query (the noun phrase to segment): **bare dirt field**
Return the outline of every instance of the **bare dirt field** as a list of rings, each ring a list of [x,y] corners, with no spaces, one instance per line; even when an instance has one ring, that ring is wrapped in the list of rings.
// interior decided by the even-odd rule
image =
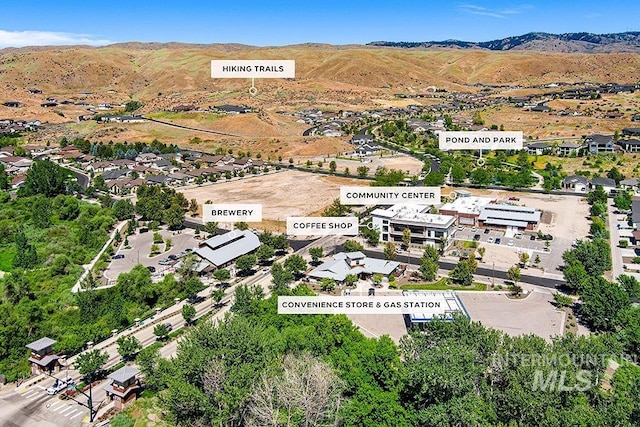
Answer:
[[[219,203],[263,203],[263,218],[272,221],[285,221],[287,216],[304,216],[322,209],[327,206],[340,195],[340,185],[362,185],[367,183],[360,180],[325,176],[297,171],[286,170],[282,172],[256,177],[247,178],[181,190],[187,199],[195,198],[200,205],[208,200]]]
[[[318,156],[307,158],[298,158],[298,164],[304,164],[309,158],[315,166],[319,161],[323,161],[323,168],[327,169],[330,162],[335,160],[338,172],[344,172],[347,167],[351,174],[355,175],[358,167],[363,166],[369,168],[368,175],[373,176],[376,170],[380,167],[384,167],[388,169],[393,169],[400,170],[409,176],[418,175],[421,173],[424,163],[416,158],[403,154],[397,154],[382,157],[378,156],[368,156],[361,159],[357,158],[346,160],[348,159],[341,158]]]

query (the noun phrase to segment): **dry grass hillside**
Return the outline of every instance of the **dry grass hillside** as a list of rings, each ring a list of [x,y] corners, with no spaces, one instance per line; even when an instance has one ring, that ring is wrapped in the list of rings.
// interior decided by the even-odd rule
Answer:
[[[434,85],[458,90],[476,82],[503,84],[531,84],[562,81],[610,81],[629,82],[638,80],[639,54],[579,54],[524,52],[498,52],[453,50],[433,51],[384,48],[316,46],[305,45],[274,48],[257,48],[235,45],[207,46],[126,44],[98,48],[86,47],[15,49],[0,51],[0,99],[22,101],[30,105],[39,105],[40,97],[25,95],[25,89],[36,87],[43,90],[45,95],[79,97],[79,91],[92,91],[87,100],[94,101],[106,96],[107,89],[115,97],[126,99],[130,97],[151,101],[157,98],[195,95],[209,103],[230,98],[251,99],[246,93],[249,83],[245,80],[214,80],[210,78],[209,63],[210,59],[296,59],[296,80],[263,80],[255,82],[261,94],[254,101],[287,103],[297,100],[350,104],[367,102],[375,95]]]

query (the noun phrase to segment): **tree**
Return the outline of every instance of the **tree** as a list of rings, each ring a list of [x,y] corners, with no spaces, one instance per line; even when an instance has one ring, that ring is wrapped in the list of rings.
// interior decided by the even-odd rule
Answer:
[[[158,323],[154,328],[154,334],[157,338],[159,340],[163,340],[167,338],[169,334],[169,331],[167,326],[166,323]]]
[[[448,273],[451,279],[462,284],[463,285],[468,286],[473,283],[473,275],[471,266],[468,260],[463,260],[458,262],[456,266]]]
[[[632,305],[628,294],[622,287],[615,283],[612,283],[600,276],[595,277],[590,277],[587,284],[584,288],[582,295],[582,303],[579,312],[594,329],[601,331],[616,331],[621,325],[621,314]]]
[[[573,303],[573,299],[570,297],[566,295],[559,292],[555,292],[553,295],[556,306],[561,309],[569,306]]]
[[[286,251],[289,247],[289,243],[285,235],[283,234],[272,236],[271,245],[276,251],[280,251],[281,252]]]
[[[620,181],[624,180],[625,176],[614,166],[608,171],[607,176],[609,178],[614,180],[616,184],[616,186],[619,185]]]
[[[530,255],[526,252],[522,252],[519,256],[519,260],[522,267],[525,267],[528,262],[530,258]]]
[[[322,291],[327,292],[333,292],[336,286],[335,280],[330,278],[322,278],[321,280],[320,287]]]
[[[383,251],[384,257],[387,260],[394,260],[397,256],[396,245],[392,242],[387,242],[384,247]]]
[[[109,356],[107,352],[102,352],[98,349],[93,349],[93,350],[81,353],[76,359],[74,366],[75,368],[83,377],[88,378],[89,382],[93,381],[95,374],[101,370],[108,360]]]
[[[226,269],[216,269],[213,274],[214,278],[219,282],[224,282],[230,279],[231,276],[229,271]]]
[[[336,162],[332,160],[329,164],[330,173],[333,174],[335,173],[337,166]]]
[[[437,187],[444,185],[445,181],[445,175],[441,173],[436,171],[431,171],[425,178],[423,182],[424,187],[425,186],[439,186]]]
[[[190,213],[191,211],[192,216],[195,216],[198,212],[198,204],[196,199],[194,198],[190,200],[189,209]]]
[[[607,241],[601,238],[596,238],[591,242],[579,240],[576,244],[575,248],[564,253],[563,258],[567,264],[571,261],[578,261],[583,265],[587,274],[592,277],[600,276],[606,271],[611,269],[611,252],[610,247]]]
[[[21,196],[29,196],[38,194],[42,194],[46,197],[54,197],[60,194],[66,194],[68,177],[69,172],[49,160],[34,162],[28,171],[23,187],[17,192]]]
[[[596,189],[588,193],[587,197],[587,201],[591,204],[597,203],[601,203],[606,205],[607,201],[607,193],[603,190],[602,186],[597,186]]]
[[[377,246],[380,240],[380,232],[376,229],[372,229],[368,227],[364,227],[361,232],[365,238],[368,244],[372,246]]]
[[[121,221],[128,219],[133,219],[135,211],[134,205],[132,204],[130,200],[126,199],[120,199],[115,202],[112,206],[112,208],[117,219]]]
[[[419,270],[424,280],[431,281],[435,280],[437,272],[439,267],[437,262],[433,261],[430,257],[423,257],[421,261],[421,266],[420,264]]]
[[[37,264],[38,260],[35,245],[29,242],[23,230],[21,230],[14,236],[15,255],[13,262],[13,267],[18,268],[31,269]]]
[[[471,172],[471,183],[475,185],[482,186],[488,186],[491,182],[491,176],[487,170],[482,168],[479,168]]]
[[[360,252],[364,251],[364,247],[358,241],[354,240],[348,240],[344,242],[343,247],[344,251],[347,252],[356,252],[360,251]]]
[[[234,228],[239,230],[242,231],[248,230],[249,227],[247,223],[242,221],[240,222],[238,222],[234,223]]]
[[[214,289],[216,290],[212,290],[211,295],[212,300],[215,302],[215,307],[219,307],[221,302],[225,295],[225,291],[222,289]]]
[[[196,315],[196,310],[194,306],[190,304],[184,304],[182,308],[182,316],[185,321],[188,325],[191,324]]]
[[[180,229],[184,227],[184,211],[182,207],[176,204],[172,204],[168,209],[163,212],[162,218],[163,220],[171,230],[175,230]]]
[[[485,122],[481,115],[479,111],[477,111],[473,113],[472,117],[472,121],[474,125],[484,125],[485,123]]]
[[[640,297],[640,283],[635,277],[622,274],[617,279],[620,285],[626,291],[630,298],[634,299]]]
[[[486,252],[486,248],[484,247],[479,247],[478,246],[477,251],[480,257],[480,261],[481,259],[482,261]]]
[[[171,238],[167,238],[165,241],[165,251],[169,251],[172,246],[172,240]]]
[[[204,225],[204,230],[210,235],[216,236],[218,229],[218,223],[216,222],[206,222]]]
[[[244,275],[248,275],[257,262],[257,257],[254,255],[248,254],[240,257],[236,260],[236,266],[239,271]]]
[[[465,168],[460,165],[456,163],[452,166],[451,171],[451,177],[454,183],[462,183],[466,180],[467,176],[467,172]]]
[[[182,258],[181,263],[176,272],[180,277],[180,282],[184,285],[189,280],[198,276],[197,267],[200,262],[198,256],[192,253],[191,253]]]
[[[590,276],[585,269],[584,265],[578,260],[571,260],[566,262],[563,270],[563,275],[565,279],[567,288],[575,293],[581,293],[588,281]]]
[[[274,262],[271,267],[272,280],[273,288],[274,292],[278,292],[285,289],[288,289],[288,285],[293,281],[293,273],[289,270],[284,268],[282,264],[278,262]]]
[[[118,352],[124,361],[132,360],[142,347],[140,342],[133,334],[128,336],[122,336],[118,338],[116,342],[118,346]]]
[[[615,207],[621,210],[627,210],[631,209],[632,203],[632,197],[630,193],[628,192],[624,192],[617,194],[614,198],[614,203]]]
[[[358,276],[354,274],[347,274],[344,281],[345,281],[346,286],[355,286],[358,281]]]
[[[516,284],[520,281],[521,275],[521,271],[519,266],[515,265],[511,267],[510,267],[508,271],[507,272],[507,277],[508,279]]]
[[[357,169],[357,173],[359,177],[363,178],[366,177],[369,171],[369,168],[365,166],[359,166]]]
[[[592,221],[590,228],[590,234],[595,238],[601,238],[603,239],[608,238],[608,233],[606,229],[606,223],[602,218],[598,217],[592,217],[591,221]]]
[[[383,279],[383,275],[378,273],[374,274],[373,273],[372,280],[373,282],[376,286],[381,284]]]
[[[159,253],[159,248],[158,244],[152,244],[150,248],[150,256],[153,256]]]
[[[314,264],[318,264],[320,259],[324,256],[324,252],[323,247],[319,246],[315,247],[313,247],[309,249],[309,253],[312,258],[312,263]]]
[[[247,413],[248,425],[265,426],[276,426],[285,425],[277,420],[296,420],[295,423],[288,422],[287,425],[314,426],[324,426],[337,425],[338,415],[341,408],[343,383],[334,371],[331,365],[307,353],[299,356],[287,355],[282,363],[282,373],[272,374],[265,372],[252,389]]]
[[[411,243],[411,230],[408,228],[404,228],[402,232],[402,247],[405,251],[406,250],[408,249]]]
[[[306,271],[307,267],[307,262],[302,256],[297,254],[293,254],[285,260],[283,265],[285,269],[291,272],[294,276],[298,276],[302,272]]]
[[[264,244],[263,244],[261,245],[260,245],[256,252],[257,259],[261,261],[261,262],[265,262],[272,258],[275,254],[275,252],[274,248],[268,245]]]

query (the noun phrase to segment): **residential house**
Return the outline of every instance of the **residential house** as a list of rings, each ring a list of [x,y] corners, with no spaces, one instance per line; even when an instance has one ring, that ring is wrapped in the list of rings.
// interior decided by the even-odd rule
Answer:
[[[640,152],[640,140],[638,139],[620,139],[616,141],[617,145],[621,147],[625,152]]]
[[[20,103],[16,101],[7,101],[2,104],[3,106],[12,108],[16,108],[20,107]]]
[[[526,149],[529,155],[541,155],[549,153],[551,150],[551,146],[548,144],[544,142],[535,142],[537,143],[533,143],[526,145]]]
[[[530,111],[535,112],[550,112],[551,110],[551,108],[543,104],[539,104],[535,106],[530,108]]]
[[[626,179],[619,182],[619,186],[623,189],[626,190],[630,190],[634,192],[635,194],[640,189],[639,184],[640,184],[640,180],[637,178],[629,178],[631,179]]]
[[[624,137],[629,137],[633,136],[640,137],[640,128],[624,128],[622,131],[621,136]]]
[[[219,112],[222,112],[228,114],[240,114],[249,113],[251,112],[251,108],[245,105],[234,105],[224,104],[226,105],[215,106],[217,107],[213,108]]]
[[[602,153],[614,153],[614,142],[613,135],[605,135],[595,134],[585,137],[585,143],[590,154],[595,155]]]
[[[608,195],[617,188],[615,180],[609,178],[601,177],[591,178],[590,186],[591,190],[595,190],[600,185]]]
[[[382,150],[378,146],[374,144],[364,143],[365,144],[361,144],[354,150],[353,154],[354,154],[361,157],[372,155],[380,152]]]
[[[363,134],[357,134],[352,137],[350,142],[355,145],[359,145],[367,143],[369,144],[373,143],[375,139],[373,135]]]
[[[556,148],[556,155],[567,157],[580,155],[580,153],[583,148],[581,144],[570,142],[565,142],[561,144]]]
[[[579,193],[586,193],[589,188],[589,181],[586,177],[578,175],[574,175],[568,176],[562,181],[562,188],[566,190],[570,190]]]

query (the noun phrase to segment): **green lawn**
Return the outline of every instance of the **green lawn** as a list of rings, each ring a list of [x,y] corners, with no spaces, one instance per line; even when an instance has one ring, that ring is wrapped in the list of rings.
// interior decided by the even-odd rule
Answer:
[[[428,283],[408,284],[400,286],[400,290],[444,290],[477,291],[487,291],[487,285],[483,283],[475,282],[470,286],[447,285],[448,278],[444,278],[432,283]]]

